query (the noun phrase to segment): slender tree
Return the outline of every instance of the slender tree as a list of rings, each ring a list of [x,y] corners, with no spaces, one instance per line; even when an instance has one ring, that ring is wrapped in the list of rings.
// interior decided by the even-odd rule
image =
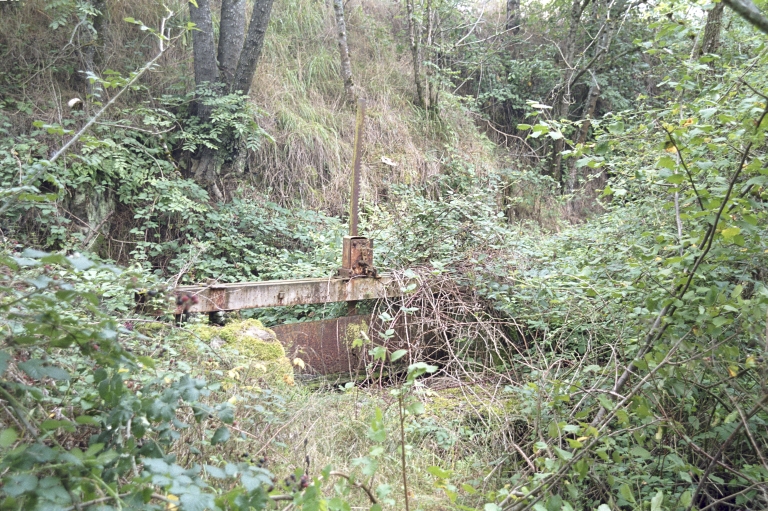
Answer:
[[[338,43],[341,63],[340,69],[341,75],[344,85],[347,100],[353,103],[356,101],[356,97],[352,73],[350,57],[347,39],[347,34],[344,13],[344,7],[343,0],[333,0],[333,4],[336,22]]]
[[[408,32],[413,62],[414,74],[414,79],[416,87],[418,105],[423,108],[427,108],[427,102],[424,90],[421,67],[422,58],[421,41],[421,22],[417,19],[414,7],[414,0],[406,0],[406,6],[408,25]]]
[[[555,98],[553,106],[552,115],[555,120],[568,119],[571,102],[571,88],[578,71],[576,60],[577,50],[577,42],[583,14],[591,0],[572,0],[569,16],[568,32],[560,47],[559,52],[564,64],[564,70],[560,83],[555,92]],[[552,141],[549,165],[549,173],[557,182],[562,183],[562,152],[564,148],[564,139],[560,138]]]
[[[615,0],[606,11],[604,20],[598,36],[594,55],[589,64],[591,68],[587,70],[591,77],[589,89],[582,113],[582,121],[574,141],[576,145],[585,143],[587,138],[591,122],[595,115],[596,108],[601,92],[596,73],[592,69],[597,68],[608,58],[610,48],[623,14],[628,6],[627,0]],[[578,170],[575,163],[575,159],[571,158],[568,162],[568,175],[566,185],[566,193],[572,193],[577,188],[579,179]]]

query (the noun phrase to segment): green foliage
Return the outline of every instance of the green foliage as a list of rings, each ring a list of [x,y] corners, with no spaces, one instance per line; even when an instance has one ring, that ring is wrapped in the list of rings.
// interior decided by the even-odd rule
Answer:
[[[256,123],[260,113],[240,97],[196,90],[212,113],[210,123],[200,124],[189,110],[193,94],[168,96],[125,110],[81,140],[80,152],[47,167],[45,159],[86,117],[80,113],[55,124],[40,120],[26,135],[16,135],[5,118],[0,149],[1,180],[5,197],[18,197],[4,219],[3,234],[62,251],[41,253],[11,242],[0,273],[0,320],[7,334],[0,352],[2,508],[35,509],[122,505],[127,508],[274,509],[283,500],[305,509],[350,509],[351,492],[368,492],[371,509],[401,508],[417,475],[412,463],[422,442],[451,460],[451,467],[433,460],[422,470],[457,509],[632,509],[671,510],[764,506],[766,423],[767,210],[765,133],[768,96],[761,86],[768,64],[762,40],[736,19],[719,57],[691,58],[691,42],[703,20],[664,3],[633,14],[618,43],[629,59],[600,70],[604,117],[591,121],[592,137],[577,145],[575,136],[583,121],[547,118],[546,97],[562,69],[531,43],[517,60],[482,47],[482,29],[459,45],[450,36],[427,49],[431,84],[465,83],[478,112],[490,109],[489,120],[510,122],[537,111],[538,119],[519,126],[534,147],[537,140],[565,140],[573,147],[563,156],[589,177],[609,179],[600,198],[605,214],[550,234],[510,220],[553,183],[535,170],[490,169],[451,146],[435,160],[441,172],[425,186],[392,186],[388,200],[364,208],[364,229],[376,242],[378,268],[414,267],[405,278],[425,277],[431,311],[395,303],[410,320],[429,316],[467,326],[471,335],[444,336],[448,360],[437,367],[411,358],[413,346],[376,345],[355,335],[351,342],[372,358],[369,374],[387,364],[393,370],[390,409],[354,401],[354,418],[327,431],[333,438],[357,427],[366,431],[362,454],[351,463],[351,475],[298,469],[280,496],[270,472],[235,449],[253,449],[253,432],[288,427],[306,412],[285,414],[285,400],[270,389],[256,388],[241,368],[202,342],[187,350],[190,334],[139,326],[146,318],[131,318],[134,290],[159,286],[138,270],[124,271],[72,253],[87,240],[58,210],[86,192],[115,202],[116,222],[109,236],[145,271],[186,283],[210,279],[227,282],[329,275],[338,267],[343,221],[304,209],[284,208],[245,191],[226,204],[212,205],[182,156],[206,148],[223,152],[217,167],[238,174],[236,152],[257,150],[269,137]],[[311,108],[312,86],[334,75],[333,53],[324,50],[288,74],[297,93],[276,116],[278,126],[296,142],[319,150],[337,142],[340,118]],[[303,27],[313,34],[323,33],[322,11],[297,1],[274,28],[280,38],[267,42],[273,54],[294,55],[312,43],[297,38]],[[439,371],[459,383],[461,390],[489,381],[489,394],[461,402],[475,413],[429,409],[430,390],[419,380]],[[243,345],[243,327],[262,329],[257,322],[191,328],[203,342],[219,336],[248,356],[286,358],[275,343]],[[646,60],[665,72],[658,97],[639,96],[634,71],[643,71]],[[275,321],[341,313],[342,306],[243,313]],[[439,2],[447,26],[460,27],[465,16],[457,2]],[[329,406],[294,437],[308,438],[313,428],[337,417]],[[482,444],[498,459],[491,466],[461,446]],[[105,90],[126,84],[122,77],[105,73],[98,81]],[[33,112],[26,100],[3,99],[3,107]],[[464,310],[439,308],[457,297],[468,298]],[[53,19],[75,4],[49,2]],[[323,482],[336,477],[332,498],[323,496]],[[448,125],[438,138],[457,142],[458,134]],[[643,34],[646,20],[654,40],[628,41]],[[41,170],[38,180],[22,190],[24,178]],[[427,286],[449,280],[457,292]],[[560,36],[564,27],[553,25],[541,35]],[[555,1],[550,12],[564,13],[569,4]],[[394,343],[397,331],[390,327],[380,337]],[[544,23],[543,13],[531,12],[529,23]],[[424,126],[435,131],[441,120],[432,116]],[[398,469],[398,482],[381,480]]]
[[[28,249],[21,253],[2,255],[3,270],[0,285],[0,322],[8,334],[0,351],[0,397],[5,404],[1,414],[0,443],[2,482],[0,504],[3,509],[50,509],[110,505],[133,509],[164,509],[167,503],[178,504],[180,509],[274,509],[281,500],[293,500],[308,508],[328,505],[319,487],[330,474],[311,481],[302,476],[300,485],[277,489],[274,476],[259,464],[227,460],[227,446],[244,438],[241,428],[273,421],[280,416],[281,399],[267,390],[242,387],[241,397],[224,400],[221,381],[209,383],[193,375],[201,372],[180,357],[179,337],[171,332],[170,343],[138,333],[134,320],[120,322],[121,308],[133,299],[133,289],[146,284],[136,279],[141,276],[76,255],[70,257]],[[180,444],[189,445],[190,454],[206,451],[208,464],[187,463],[176,457]],[[244,336],[261,325],[253,320],[221,333]],[[167,330],[142,328],[143,332],[168,335]],[[171,358],[153,356],[161,345]],[[342,493],[334,498],[336,503],[346,503]],[[188,437],[190,430],[196,430],[194,444]],[[221,380],[221,370],[210,373]],[[253,404],[233,406],[243,400]]]

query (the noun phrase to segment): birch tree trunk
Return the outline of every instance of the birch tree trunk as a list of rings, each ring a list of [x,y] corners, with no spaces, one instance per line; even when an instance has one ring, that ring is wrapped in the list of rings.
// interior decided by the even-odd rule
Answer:
[[[347,39],[346,25],[344,15],[344,9],[343,0],[333,0],[333,4],[336,22],[338,43],[341,63],[341,77],[343,81],[346,95],[346,100],[352,103],[356,102],[356,97],[352,75],[351,64]]]
[[[437,15],[437,10],[432,8],[432,0],[427,0],[425,15],[427,21],[426,30],[426,44],[425,46],[428,56],[423,55],[424,50],[422,48],[422,58],[430,62],[430,65],[426,68],[425,77],[425,108],[433,111],[437,108],[438,92],[438,88],[434,80],[435,66],[431,61],[434,31],[436,26],[435,19]]]
[[[102,32],[104,17],[104,12],[106,7],[105,0],[93,0],[91,3],[93,9],[98,13],[94,15],[90,24],[85,23],[86,37],[86,42],[82,53],[86,86],[86,92],[87,96],[92,96],[96,91],[93,83],[89,78],[90,74],[95,74],[95,69],[97,57],[104,44]]]

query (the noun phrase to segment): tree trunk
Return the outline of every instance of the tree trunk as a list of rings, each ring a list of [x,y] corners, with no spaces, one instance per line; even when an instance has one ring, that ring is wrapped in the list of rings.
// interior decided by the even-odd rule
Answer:
[[[520,4],[520,0],[507,0],[507,9],[506,30],[511,30],[512,34],[517,34],[520,29],[520,18],[519,14]]]
[[[565,67],[564,73],[556,94],[552,113],[553,119],[557,121],[563,120],[568,118],[571,101],[571,83],[576,73],[574,58],[576,54],[576,41],[582,15],[591,0],[573,0],[571,7],[569,28],[561,51]],[[562,153],[564,146],[564,139],[552,140],[552,143],[548,174],[554,178],[562,188]]]
[[[725,4],[721,2],[716,4],[708,13],[704,32],[703,41],[699,50],[698,56],[705,54],[713,54],[717,52],[720,42],[720,35],[722,23],[722,18]]]
[[[436,11],[432,6],[432,0],[427,0],[425,16],[427,21],[426,30],[426,43],[424,47],[428,53],[428,56],[423,56],[424,60],[429,62],[431,65],[427,66],[425,73],[425,87],[426,91],[425,98],[425,107],[430,110],[436,111],[438,88],[435,82],[434,75],[436,67],[431,60],[432,54],[434,29],[436,25],[435,21]]]
[[[193,50],[195,82],[198,87],[204,83],[209,83],[212,85],[218,81],[219,76],[215,50],[214,33],[210,5],[210,0],[197,0],[197,8],[190,2],[189,7],[191,20],[195,25],[197,30],[193,30]]]
[[[212,88],[218,83],[219,75],[216,57],[213,27],[210,4],[210,0],[197,0],[197,8],[190,2],[189,7],[191,20],[197,28],[193,33],[193,51],[195,83],[198,88],[206,84]],[[216,199],[221,200],[223,196],[215,181],[216,174],[215,155],[213,150],[204,146],[201,150],[197,160],[193,164],[191,169],[195,179],[208,185],[209,190]],[[197,116],[204,122],[210,118],[211,108],[197,101],[195,107]]]
[[[221,22],[217,65],[217,57],[210,4],[210,0],[197,0],[197,8],[190,2],[190,16],[197,29],[193,33],[193,47],[195,82],[198,87],[207,84],[219,93],[234,92],[249,93],[253,77],[264,43],[264,38],[269,22],[273,0],[255,0],[249,28],[246,36],[245,23],[245,12],[246,0],[222,0]],[[192,162],[191,172],[198,181],[205,183],[213,198],[223,201],[224,195],[219,187],[219,170],[224,159],[213,149],[203,146]],[[196,106],[196,115],[203,122],[209,121],[211,114],[211,107],[207,107],[198,102]]]
[[[626,0],[617,0],[607,14],[606,19],[599,36],[595,51],[595,57],[591,64],[595,66],[603,62],[608,54],[614,36],[619,24],[619,18],[628,4]],[[590,70],[591,78],[589,90],[582,115],[582,123],[574,141],[576,145],[585,143],[587,138],[592,119],[594,118],[596,106],[601,92],[596,76]],[[579,184],[579,177],[575,159],[571,158],[568,162],[568,177],[566,189],[566,193],[573,193]]]
[[[267,30],[270,18],[273,0],[255,0],[247,36],[244,43],[231,88],[231,92],[241,92],[246,95],[249,93],[256,67],[260,57],[264,42],[265,35]]]
[[[218,52],[218,62],[222,81],[227,84],[232,83],[245,39],[246,17],[246,0],[222,0]]]
[[[333,0],[333,5],[335,14],[338,38],[338,43],[341,62],[341,75],[344,85],[347,101],[354,103],[356,100],[350,60],[345,21],[343,0]]]
[[[98,54],[103,46],[104,39],[102,33],[104,18],[105,4],[105,0],[92,0],[91,5],[96,12],[90,24],[84,22],[86,34],[84,47],[82,56],[84,69],[83,72],[86,83],[86,93],[87,97],[92,97],[96,91],[96,87],[101,88],[89,79],[90,75],[95,75],[95,66]]]
[[[587,138],[591,122],[594,117],[596,106],[600,93],[600,88],[596,78],[593,73],[584,110],[582,122],[574,142],[576,145],[585,143]],[[566,188],[566,193],[573,193],[576,189],[579,183],[579,169],[577,168],[575,158],[568,159],[568,178]]]
[[[421,23],[417,22],[414,11],[414,0],[406,0],[406,4],[408,24],[409,35],[414,71],[414,79],[416,87],[418,105],[426,109],[425,96],[423,86],[421,72],[421,50],[420,46],[421,32]]]

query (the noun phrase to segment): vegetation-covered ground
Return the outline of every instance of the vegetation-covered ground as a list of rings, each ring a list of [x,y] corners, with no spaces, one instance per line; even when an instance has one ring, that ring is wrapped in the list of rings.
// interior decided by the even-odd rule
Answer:
[[[249,91],[225,89],[226,64],[221,82],[200,82],[199,36],[225,33],[227,2],[118,2],[106,0],[24,0],[0,4],[0,231],[0,481],[0,508],[59,510],[113,509],[500,510],[712,510],[768,508],[768,272],[766,132],[766,19],[751,1],[718,3],[593,1],[505,2],[352,0],[348,2],[276,1]],[[346,303],[229,313],[222,328],[198,316],[178,325],[170,312],[177,284],[330,276],[340,264],[341,238],[346,232],[355,101],[359,96],[369,104],[364,138],[361,231],[376,241],[376,267],[412,283],[400,298],[357,306],[382,325],[383,346],[361,334],[350,343],[363,362],[359,375],[308,381],[302,354],[277,342],[269,326],[345,315]],[[344,15],[354,87],[346,86],[339,14]],[[188,24],[208,7],[212,26]]]

